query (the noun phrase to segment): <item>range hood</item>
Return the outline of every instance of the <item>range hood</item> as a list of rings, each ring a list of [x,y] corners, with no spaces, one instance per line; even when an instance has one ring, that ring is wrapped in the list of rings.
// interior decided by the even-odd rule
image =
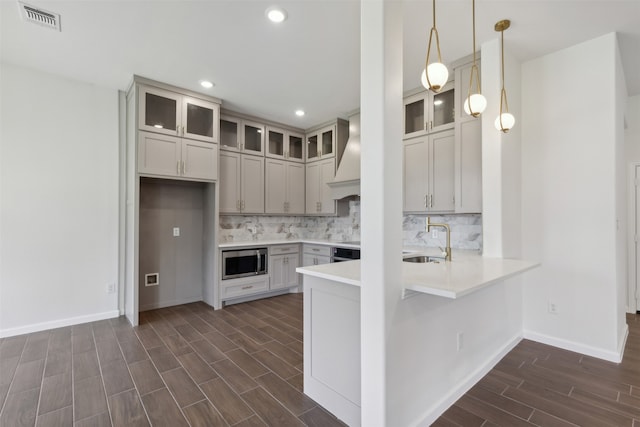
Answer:
[[[333,182],[327,183],[331,189],[332,199],[342,199],[346,197],[360,195],[360,115],[359,113],[349,117],[349,137],[335,175]]]

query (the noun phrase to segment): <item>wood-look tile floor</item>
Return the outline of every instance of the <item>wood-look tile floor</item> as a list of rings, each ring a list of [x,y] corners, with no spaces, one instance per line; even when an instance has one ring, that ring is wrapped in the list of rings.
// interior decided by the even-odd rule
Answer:
[[[140,327],[133,328],[122,318],[8,338],[0,340],[0,427],[29,426],[309,426],[327,427],[344,425],[302,393],[302,294],[291,294],[232,306],[216,312],[202,302],[141,313]],[[616,364],[525,340],[500,361],[495,368],[438,419],[434,426],[640,426],[640,315],[628,315],[629,334],[623,362]]]
[[[640,315],[627,314],[629,334],[622,363],[618,364],[526,340],[522,341],[508,354],[481,380],[440,417],[433,426],[545,426],[627,426],[640,427]]]
[[[216,311],[202,302],[140,313],[140,326],[132,328],[124,318],[113,319],[9,338],[0,339],[0,427],[35,426],[194,426],[340,426],[344,425],[303,393],[302,294],[290,294],[284,296],[235,305]]]

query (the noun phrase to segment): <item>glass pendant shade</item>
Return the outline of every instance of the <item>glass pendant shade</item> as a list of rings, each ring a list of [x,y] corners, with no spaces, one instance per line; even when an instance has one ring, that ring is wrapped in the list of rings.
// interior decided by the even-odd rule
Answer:
[[[447,83],[448,79],[448,69],[444,64],[437,62],[428,65],[428,67],[422,72],[421,81],[424,87],[432,90],[437,92]],[[427,72],[428,74],[428,80],[427,77]]]
[[[483,113],[487,106],[487,102],[485,97],[481,94],[476,93],[471,95],[465,99],[464,106],[464,110],[466,114],[476,117]]]
[[[508,113],[503,113],[496,118],[495,125],[496,129],[501,131],[506,134],[510,129],[512,129],[515,124],[515,118],[512,114]]]

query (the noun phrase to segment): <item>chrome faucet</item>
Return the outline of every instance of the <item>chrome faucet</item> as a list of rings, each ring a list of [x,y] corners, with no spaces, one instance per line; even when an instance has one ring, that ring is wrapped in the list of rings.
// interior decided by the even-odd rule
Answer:
[[[449,225],[445,223],[440,224],[438,223],[430,223],[430,218],[428,215],[426,218],[426,230],[428,234],[432,227],[442,227],[446,229],[447,235],[446,247],[443,251],[445,254],[445,261],[451,261],[452,259],[451,251],[450,238],[451,231]]]

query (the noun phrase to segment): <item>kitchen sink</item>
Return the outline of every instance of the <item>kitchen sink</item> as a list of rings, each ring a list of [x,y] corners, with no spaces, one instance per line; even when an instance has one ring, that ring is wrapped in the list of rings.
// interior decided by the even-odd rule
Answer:
[[[413,256],[404,257],[403,260],[404,262],[419,263],[439,263],[445,260],[442,258],[423,255],[415,255]]]

